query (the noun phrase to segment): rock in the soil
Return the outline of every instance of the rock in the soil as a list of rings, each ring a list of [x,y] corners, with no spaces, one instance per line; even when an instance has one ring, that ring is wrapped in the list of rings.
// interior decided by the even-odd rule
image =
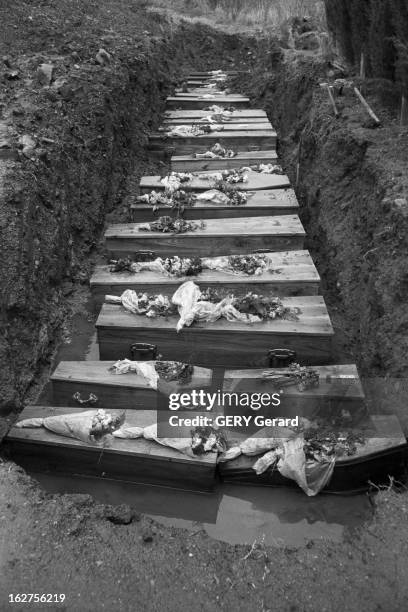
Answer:
[[[399,212],[405,217],[407,217],[408,215],[408,202],[407,198],[399,198],[394,200],[394,208]]]
[[[103,66],[109,64],[112,60],[112,56],[105,50],[106,49],[100,48],[95,58],[98,63]]]
[[[67,79],[63,77],[59,77],[57,78],[56,78],[52,85],[52,88],[58,91],[59,90],[67,83]]]
[[[36,144],[35,140],[29,135],[24,135],[19,138],[19,144],[23,154],[27,157],[31,157],[34,151]]]
[[[0,138],[0,150],[6,149],[10,149],[11,148],[11,144],[10,141],[4,138]]]
[[[22,116],[25,114],[25,110],[20,106],[17,106],[11,109],[11,113],[12,115],[17,117]]]
[[[152,543],[153,541],[153,535],[148,533],[145,533],[143,536],[143,542],[146,543]]]
[[[19,74],[18,70],[9,70],[5,72],[4,75],[7,80],[15,80],[19,78]]]
[[[58,77],[55,81],[52,86],[53,89],[58,92],[63,99],[67,101],[72,99],[74,95],[74,91],[72,87],[68,83],[67,79],[62,77]]]
[[[37,72],[37,80],[40,85],[44,86],[48,86],[52,83],[53,72],[54,68],[52,64],[47,63],[43,63],[38,67]]]
[[[105,515],[106,519],[115,524],[122,525],[126,525],[139,518],[137,514],[128,506],[123,504],[123,505],[118,506],[107,509]]]

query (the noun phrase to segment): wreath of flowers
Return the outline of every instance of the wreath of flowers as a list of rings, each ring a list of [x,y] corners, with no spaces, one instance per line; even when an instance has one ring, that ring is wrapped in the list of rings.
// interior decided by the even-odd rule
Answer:
[[[258,275],[268,267],[268,261],[265,255],[261,254],[254,254],[252,255],[233,255],[228,258],[228,262],[230,267],[234,272],[238,272],[246,274],[250,276],[253,275]]]
[[[358,450],[358,446],[364,445],[366,440],[362,432],[359,433],[354,430],[348,430],[336,431],[325,423],[315,427],[311,427],[303,431],[305,441],[304,450],[306,458],[320,461],[323,459],[328,459],[334,457],[351,456],[356,454]]]
[[[177,277],[192,276],[196,276],[202,272],[202,265],[201,258],[197,257],[189,258],[181,258],[177,256],[175,256],[162,259],[161,262],[166,272],[171,276]]]
[[[174,193],[152,191],[148,194],[136,197],[136,201],[146,203],[152,206],[152,212],[157,213],[161,207],[167,207],[176,212],[180,215],[184,213],[185,209],[194,205],[195,201],[195,195],[180,189],[173,192]]]
[[[155,221],[140,226],[138,231],[146,231],[168,233],[178,234],[195,231],[198,229],[202,229],[206,226],[202,221],[198,223],[192,221],[188,221],[182,218],[173,218],[169,216],[161,216]]]
[[[292,308],[285,306],[279,297],[271,297],[260,294],[256,294],[249,291],[246,295],[242,296],[231,295],[231,304],[242,314],[258,316],[261,320],[272,320],[278,318],[284,319],[297,320],[300,313],[300,308]],[[214,303],[218,303],[224,299],[226,295],[221,295],[217,289],[209,288],[201,292],[200,301],[206,301]]]
[[[241,191],[236,187],[230,183],[223,180],[218,180],[220,181],[216,181],[214,188],[223,193],[227,195],[229,199],[229,203],[236,206],[243,205],[247,202],[247,194]]]
[[[154,365],[159,377],[168,382],[177,381],[186,384],[191,381],[194,368],[192,365],[183,362],[171,361],[156,361]]]

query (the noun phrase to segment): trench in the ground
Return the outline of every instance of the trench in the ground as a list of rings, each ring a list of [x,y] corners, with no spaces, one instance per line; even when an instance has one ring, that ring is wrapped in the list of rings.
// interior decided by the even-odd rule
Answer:
[[[240,487],[219,485],[213,495],[201,495],[156,487],[134,485],[103,480],[35,475],[41,485],[50,492],[89,492],[97,499],[110,503],[128,503],[137,510],[160,519],[164,523],[197,529],[201,525],[214,537],[233,542],[251,542],[264,538],[266,543],[292,545],[301,544],[312,538],[341,539],[346,528],[360,525],[370,517],[372,511],[369,498],[364,495],[354,497],[322,496],[311,499],[299,491]],[[127,157],[136,152],[138,174],[160,168],[143,154],[146,130],[158,125],[157,108],[152,108],[155,96],[161,105],[177,70],[169,60],[163,74],[164,59],[160,56],[151,63],[149,59],[130,68],[132,76],[126,96],[116,96],[102,114],[120,114],[121,122],[113,127],[112,137],[116,145],[112,153],[114,174],[107,172],[109,166],[92,163],[98,176],[107,176],[109,185],[94,180],[92,174],[84,184],[90,183],[92,192],[79,190],[74,214],[82,215],[84,201],[89,205],[88,218],[98,217],[100,224],[110,205],[105,202],[94,208],[95,195],[105,190],[110,203],[116,202],[127,170],[132,166]],[[299,191],[302,221],[311,240],[309,247],[324,281],[324,291],[336,331],[335,358],[338,363],[354,360],[344,347],[355,353],[353,342],[345,342],[344,333],[348,324],[335,291],[330,291],[344,261],[329,248],[319,214],[334,207],[326,185],[332,177],[324,176],[328,163],[333,166],[352,165],[348,158],[359,160],[360,142],[349,141],[346,152],[341,153],[344,131],[337,140],[334,132],[328,129],[329,155],[325,166],[325,123],[315,117],[317,126],[309,129],[301,162]],[[270,49],[260,40],[250,47],[259,64],[248,72],[245,85],[256,107],[263,107],[278,130],[285,169],[293,181],[296,149],[300,134],[313,110],[312,95],[314,72],[303,68],[293,79],[281,60],[281,55],[272,43]],[[54,362],[61,360],[98,359],[94,325],[95,317],[89,291],[84,305],[71,321],[70,343],[61,344]],[[186,45],[172,42],[169,48],[179,51],[178,59],[189,53],[192,61],[201,61],[200,69],[209,69],[217,53],[217,45],[212,52],[192,53],[197,29],[191,33],[187,25]],[[363,181],[344,183],[343,176],[332,176],[352,205],[358,198]],[[78,217],[77,222],[89,244],[93,243],[97,229],[90,222],[83,227]],[[355,290],[354,303],[364,291],[347,279],[342,285],[349,292]],[[139,95],[136,106],[142,109],[140,118],[129,120],[133,104],[132,95]],[[236,54],[248,41],[231,40],[231,54]],[[67,199],[74,195],[72,185],[77,166],[73,165],[68,184]],[[111,215],[114,221],[124,220],[122,205]],[[63,242],[55,254],[62,261],[67,245]],[[359,169],[351,166],[352,179],[359,178]],[[82,259],[79,263],[87,276],[88,263]],[[48,392],[46,387],[38,401],[46,401]],[[136,128],[135,138],[129,138],[129,127]],[[210,42],[206,30],[202,35],[208,46]],[[371,185],[366,188],[369,196],[376,190]],[[50,309],[42,311],[42,316],[53,314]],[[218,48],[225,46],[225,40],[220,38]],[[87,253],[90,249],[79,249],[79,254]],[[102,151],[96,150],[95,155],[99,158]],[[54,198],[51,192],[43,198]],[[353,317],[353,327],[358,317]],[[319,175],[318,163],[322,163]],[[35,286],[37,293],[41,284]]]
[[[339,541],[349,529],[360,526],[372,517],[372,505],[367,495],[344,496],[322,495],[316,498],[308,498],[300,490],[237,486],[218,483],[213,494],[202,494],[159,487],[91,478],[33,474],[43,488],[52,493],[88,493],[101,502],[112,504],[127,503],[138,512],[151,516],[163,524],[184,528],[194,531],[204,528],[211,537],[232,543],[252,543],[256,540],[275,546],[300,546],[311,540],[321,539]],[[89,291],[81,312],[75,315],[70,324],[70,331],[65,342],[60,347],[55,357],[55,365],[62,360],[99,360],[99,352],[94,325],[96,311]],[[339,363],[349,361],[349,356],[344,353],[342,338],[336,337],[334,360]],[[51,402],[50,384],[46,384],[38,400],[42,404]],[[148,167],[154,167],[154,160],[147,160]],[[138,179],[136,172],[136,180],[130,180],[131,190]],[[123,212],[113,214],[122,220]]]

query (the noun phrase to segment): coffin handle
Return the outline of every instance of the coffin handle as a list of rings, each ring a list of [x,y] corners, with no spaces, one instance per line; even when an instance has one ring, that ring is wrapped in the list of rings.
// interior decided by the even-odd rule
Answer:
[[[135,343],[130,345],[130,349],[131,359],[134,361],[155,360],[157,359],[158,351],[157,345],[146,343]]]
[[[296,362],[297,355],[295,351],[290,349],[279,348],[268,351],[267,357],[268,363],[268,367],[272,368],[283,367],[287,367],[292,363]]]
[[[93,405],[97,403],[98,402],[98,398],[95,394],[91,393],[90,393],[88,398],[86,399],[82,399],[81,396],[81,392],[77,392],[73,394],[72,399],[81,405]]]

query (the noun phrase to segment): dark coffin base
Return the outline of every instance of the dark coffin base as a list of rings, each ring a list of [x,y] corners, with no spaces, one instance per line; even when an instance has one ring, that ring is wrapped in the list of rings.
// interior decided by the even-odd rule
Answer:
[[[180,238],[176,235],[169,235],[159,240],[142,233],[132,240],[124,240],[106,237],[106,246],[114,259],[126,256],[133,256],[137,250],[153,250],[157,256],[167,257],[175,255],[189,257],[197,256],[204,257],[214,257],[224,255],[238,255],[244,252],[255,252],[261,250],[272,252],[291,250],[302,250],[304,243],[303,237],[291,236],[284,237],[274,236],[234,236],[230,237],[224,236],[218,239],[198,234],[192,235],[190,239]]]
[[[298,206],[294,205],[293,207],[285,206],[280,207],[276,205],[268,207],[251,205],[241,206],[228,206],[208,207],[195,205],[194,207],[186,208],[182,215],[184,219],[197,221],[202,220],[216,219],[235,218],[256,217],[289,215],[297,214],[299,210]],[[145,206],[136,204],[131,207],[130,211],[132,222],[139,223],[151,222],[157,219],[158,216],[168,216],[177,217],[177,211],[167,207],[160,207],[154,214],[151,206]]]
[[[62,381],[53,381],[52,385],[53,389],[53,403],[57,406],[69,406],[78,407],[78,403],[73,398],[74,393],[79,392],[82,397],[88,397],[90,393],[96,394],[98,401],[93,407],[107,409],[114,407],[128,409],[157,410],[168,408],[168,397],[153,390],[145,389],[136,389],[125,385],[121,386],[116,385],[112,386],[93,383]]]
[[[204,465],[180,463],[176,461],[165,462],[152,458],[122,455],[97,452],[83,448],[68,449],[62,446],[51,446],[19,441],[10,441],[6,439],[3,445],[3,449],[10,458],[25,469],[44,473],[59,474],[74,476],[89,476],[126,481],[139,484],[149,484],[169,487],[178,489],[202,492],[211,492],[215,484],[215,465],[202,464]]]
[[[399,479],[405,474],[408,458],[408,444],[394,448],[385,450],[363,458],[353,459],[336,465],[331,481],[322,492],[331,493],[356,494],[372,489],[371,482],[375,485],[388,484],[390,476]],[[219,472],[222,480],[227,483],[275,487],[288,486],[294,488],[299,488],[295,482],[284,477],[277,471],[268,472],[258,477],[252,469],[241,470],[233,468],[232,464],[219,464]]]
[[[130,356],[130,344],[137,342],[145,342],[157,345],[160,353],[164,359],[184,361],[205,367],[241,367],[246,368],[267,366],[267,351],[283,347],[295,350],[301,363],[305,365],[315,365],[331,362],[331,342],[330,338],[320,336],[316,337],[289,335],[284,334],[272,337],[262,333],[254,333],[253,329],[248,333],[233,333],[228,331],[224,334],[209,331],[197,333],[192,329],[184,330],[179,334],[172,330],[141,329],[136,331],[131,329],[122,330],[118,329],[98,328],[98,336],[100,355],[100,360],[121,359]]]

